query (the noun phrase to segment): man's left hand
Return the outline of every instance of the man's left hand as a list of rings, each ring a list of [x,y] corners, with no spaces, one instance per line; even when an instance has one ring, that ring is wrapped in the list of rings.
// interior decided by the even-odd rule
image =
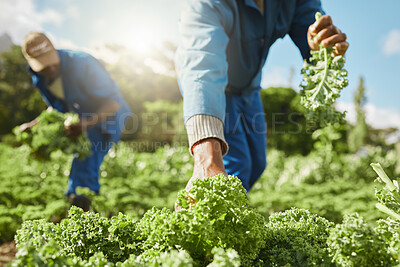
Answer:
[[[309,46],[311,50],[319,50],[319,44],[321,44],[325,47],[334,47],[333,54],[336,55],[340,55],[344,56],[350,44],[346,41],[347,37],[346,34],[341,32],[333,23],[331,16],[325,15],[319,19],[309,26],[307,36]]]

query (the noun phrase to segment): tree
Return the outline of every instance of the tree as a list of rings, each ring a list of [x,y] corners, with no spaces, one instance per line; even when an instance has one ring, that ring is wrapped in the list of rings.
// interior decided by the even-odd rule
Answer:
[[[39,93],[32,85],[31,78],[27,70],[27,64],[22,54],[20,46],[12,46],[10,50],[3,52],[0,56],[0,136],[11,132],[12,128],[20,124],[34,119],[45,107],[45,103],[43,102]]]
[[[356,92],[354,96],[354,102],[356,114],[357,118],[356,117],[356,122],[349,132],[348,139],[349,152],[356,152],[366,143],[368,135],[368,126],[366,122],[366,117],[365,112],[363,108],[366,102],[364,82],[363,77],[359,77],[359,84]]]
[[[285,151],[286,154],[298,153],[307,154],[312,150],[314,141],[311,137],[312,132],[308,132],[306,126],[306,120],[304,114],[305,111],[300,102],[300,96],[292,88],[278,87],[271,87],[260,91],[267,123],[267,132],[268,148],[274,148]]]

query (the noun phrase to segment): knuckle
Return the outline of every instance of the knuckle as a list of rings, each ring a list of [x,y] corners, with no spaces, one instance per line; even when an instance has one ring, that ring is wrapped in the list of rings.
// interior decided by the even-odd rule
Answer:
[[[332,23],[332,19],[330,15],[325,15],[325,18],[328,23]]]
[[[333,25],[329,25],[328,28],[329,31],[333,33],[336,33],[337,31],[335,26]]]

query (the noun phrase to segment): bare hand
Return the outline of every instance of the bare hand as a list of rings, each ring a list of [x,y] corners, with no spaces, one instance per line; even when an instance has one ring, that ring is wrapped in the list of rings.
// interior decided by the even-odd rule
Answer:
[[[308,42],[310,49],[314,50],[318,50],[320,42],[324,47],[334,47],[334,52],[333,50],[334,55],[340,55],[344,56],[350,44],[346,41],[347,37],[346,34],[342,33],[335,25],[333,25],[332,19],[329,15],[324,15],[319,19],[309,26],[307,36]]]
[[[67,120],[64,124],[67,136],[72,137],[77,137],[81,135],[88,130],[89,127],[88,126],[87,120],[83,119],[80,119],[79,123],[69,124]]]
[[[24,132],[28,130],[32,127],[38,123],[38,118],[35,118],[35,119],[31,121],[20,125],[19,128],[21,132]]]
[[[31,128],[33,126],[28,122],[23,124],[22,123],[19,127],[19,130],[22,132],[24,132]]]
[[[194,168],[192,178],[188,182],[185,188],[186,191],[189,191],[193,186],[193,182],[197,179],[203,179],[207,177],[212,177],[221,173],[228,176],[223,164],[222,157],[222,153],[221,142],[217,139],[212,138],[204,140],[193,149],[194,159]],[[175,211],[179,210],[182,208],[176,205],[175,206]]]

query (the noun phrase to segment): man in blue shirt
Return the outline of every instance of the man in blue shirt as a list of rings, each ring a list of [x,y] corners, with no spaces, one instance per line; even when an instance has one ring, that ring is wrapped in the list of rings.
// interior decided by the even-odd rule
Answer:
[[[86,132],[91,143],[92,155],[81,161],[75,158],[72,163],[66,195],[69,197],[71,204],[88,210],[91,201],[86,197],[76,194],[76,187],[87,187],[98,194],[100,189],[99,178],[99,170],[100,166],[113,143],[117,143],[120,139],[120,134],[124,126],[126,118],[130,115],[130,109],[121,96],[117,85],[99,61],[87,53],[68,50],[56,50],[50,41],[43,33],[33,32],[25,37],[22,47],[22,52],[29,65],[33,83],[48,106],[54,108],[60,112],[74,112],[79,115],[80,121],[74,124],[66,125],[66,134],[71,137],[76,137]],[[24,128],[30,127],[36,123],[36,120],[21,126]]]
[[[187,191],[191,188],[193,180],[223,173],[238,176],[248,192],[266,168],[266,126],[260,94],[261,70],[265,62],[271,45],[278,39],[288,34],[299,49],[303,58],[308,60],[311,50],[319,49],[319,44],[334,47],[334,53],[344,55],[348,47],[346,36],[332,23],[332,19],[326,15],[315,21],[315,12],[322,12],[320,0],[219,0],[187,0],[180,21],[181,44],[178,49],[175,61],[180,89],[184,100],[184,117],[189,141],[190,151],[194,157],[194,168],[193,175],[186,187]]]

